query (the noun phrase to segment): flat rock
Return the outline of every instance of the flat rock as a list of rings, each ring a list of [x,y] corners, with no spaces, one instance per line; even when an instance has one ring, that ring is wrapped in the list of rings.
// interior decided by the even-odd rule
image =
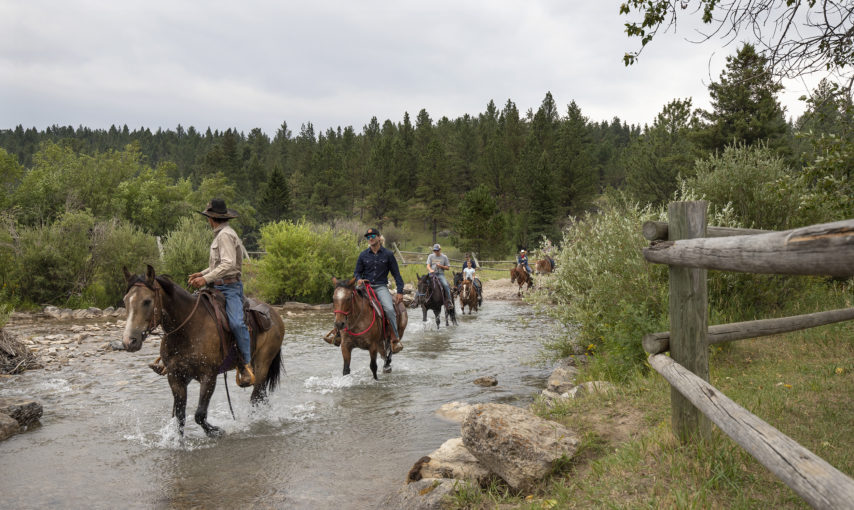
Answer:
[[[549,377],[547,383],[547,389],[554,393],[561,394],[571,390],[575,385],[575,379],[578,374],[578,369],[571,366],[557,366]]]
[[[49,305],[44,308],[43,311],[45,314],[55,319],[60,319],[62,311],[56,306]]]
[[[489,470],[485,469],[478,460],[465,447],[461,438],[453,438],[445,442],[436,450],[418,461],[409,472],[407,482],[409,483],[428,478],[449,478],[468,481],[481,486],[487,486],[493,477]]]
[[[572,458],[578,449],[579,441],[577,434],[559,423],[542,419],[526,409],[503,404],[478,404],[466,417],[462,425],[463,444],[488,470],[498,475],[516,490],[528,490],[550,474],[556,461],[563,457]]]
[[[42,405],[37,402],[28,399],[9,397],[0,397],[0,414],[6,415],[14,419],[21,426],[27,426],[39,420],[43,413]]]
[[[472,405],[462,402],[455,401],[455,402],[446,403],[439,408],[436,413],[441,418],[457,423],[462,423],[467,413],[473,409]]]
[[[383,498],[375,508],[384,510],[393,509],[420,510],[439,510],[448,507],[446,496],[450,497],[455,491],[456,480],[448,479],[424,479],[404,485],[401,489]]]
[[[474,380],[474,384],[485,387],[496,386],[498,383],[497,378],[492,376],[483,376],[485,377],[480,377]]]

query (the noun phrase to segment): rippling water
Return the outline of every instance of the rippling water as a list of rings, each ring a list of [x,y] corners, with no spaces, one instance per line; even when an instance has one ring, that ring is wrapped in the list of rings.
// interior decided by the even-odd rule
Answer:
[[[250,391],[237,388],[229,372],[229,388],[237,419],[231,419],[221,376],[209,412],[210,422],[226,430],[225,438],[208,439],[192,420],[199,384],[190,384],[185,439],[178,438],[171,414],[172,398],[166,379],[156,375],[145,365],[157,356],[156,344],[149,342],[138,353],[112,352],[100,358],[79,358],[58,372],[33,371],[0,381],[1,395],[30,397],[44,404],[44,414],[39,427],[0,443],[0,498],[3,508],[231,508],[243,505],[259,508],[372,508],[383,495],[399,488],[412,464],[450,438],[460,436],[459,426],[434,416],[437,408],[450,401],[528,404],[543,385],[549,368],[534,363],[543,340],[556,333],[548,320],[533,316],[529,307],[509,302],[488,302],[478,315],[460,317],[459,326],[436,330],[432,319],[423,326],[420,310],[410,310],[410,323],[403,339],[406,348],[392,359],[393,372],[372,379],[367,351],[354,350],[350,376],[342,376],[341,352],[320,339],[331,328],[332,312],[290,312],[285,315],[286,335],[282,350],[286,371],[268,406],[252,409],[248,402]],[[475,378],[486,375],[497,376],[499,386],[484,388],[471,384]]]

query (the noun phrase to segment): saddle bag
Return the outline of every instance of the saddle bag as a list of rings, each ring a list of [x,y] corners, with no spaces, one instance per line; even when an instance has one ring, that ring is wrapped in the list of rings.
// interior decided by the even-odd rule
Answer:
[[[272,310],[269,305],[251,298],[244,298],[244,310],[247,314],[251,314],[258,327],[259,332],[268,331],[272,326],[272,320],[271,316]]]

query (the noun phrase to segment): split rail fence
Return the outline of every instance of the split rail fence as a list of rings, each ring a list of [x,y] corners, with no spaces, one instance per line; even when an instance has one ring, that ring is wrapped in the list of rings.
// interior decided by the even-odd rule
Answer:
[[[854,480],[731,400],[709,383],[708,346],[715,343],[765,336],[854,319],[854,307],[791,317],[708,326],[707,269],[772,274],[854,276],[854,220],[815,225],[787,231],[775,232],[707,226],[707,201],[670,203],[667,222],[647,222],[643,227],[644,236],[653,243],[642,251],[646,261],[669,265],[669,298],[670,332],[647,334],[642,340],[649,362],[671,385],[672,423],[674,434],[683,442],[710,436],[712,422],[815,508],[854,508]]]

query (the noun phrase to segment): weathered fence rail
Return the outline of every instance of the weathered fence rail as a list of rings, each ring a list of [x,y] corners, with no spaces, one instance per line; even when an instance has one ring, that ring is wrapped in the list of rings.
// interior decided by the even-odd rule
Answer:
[[[719,428],[815,508],[841,509],[854,507],[854,481],[822,459],[787,436],[734,402],[705,381],[664,355],[649,355],[649,363],[690,401],[715,423]]]
[[[644,236],[654,242],[642,252],[649,262],[668,264],[670,273],[670,332],[647,334],[642,340],[651,366],[671,384],[672,424],[674,434],[683,441],[711,435],[710,422],[714,423],[811,505],[817,508],[854,508],[854,481],[782,433],[736,404],[709,383],[708,348],[710,344],[799,330],[854,318],[854,307],[791,317],[708,326],[707,269],[760,273],[843,276],[854,275],[854,220],[822,224],[781,232],[753,231],[706,226],[707,202],[672,202],[668,209],[668,223],[648,222],[643,227]],[[668,240],[660,243],[662,231]],[[671,357],[660,354],[669,350]]]

